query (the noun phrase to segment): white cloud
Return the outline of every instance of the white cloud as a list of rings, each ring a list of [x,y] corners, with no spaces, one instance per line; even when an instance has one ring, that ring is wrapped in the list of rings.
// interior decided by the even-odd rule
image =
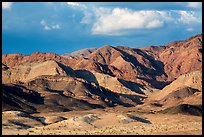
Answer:
[[[107,11],[109,10],[105,8],[101,9],[98,9],[101,11],[96,11],[97,20],[96,21],[93,26],[92,31],[93,34],[97,34],[116,35],[120,35],[120,33],[123,34],[123,32],[132,29],[150,29],[159,28],[163,26],[165,21],[167,21],[171,19],[168,13],[164,11],[148,10],[135,11],[125,8],[115,8],[111,11]]]
[[[192,28],[187,28],[186,31],[187,31],[191,32],[195,30]]]
[[[56,25],[52,25],[52,29],[60,29],[60,25],[58,24],[54,24]]]
[[[146,28],[153,28],[162,27],[164,22],[159,20],[152,20],[154,21],[150,21],[147,25]]]
[[[67,2],[68,5],[73,6],[78,6],[81,5],[77,2]]]
[[[85,9],[88,8],[84,5],[78,2],[67,2],[67,5],[73,8],[76,8]]]
[[[48,26],[44,26],[44,29],[46,30],[50,30],[52,29]]]
[[[179,17],[178,22],[185,24],[190,24],[188,25],[198,23],[202,21],[203,20],[198,19],[200,18],[196,16],[195,12],[191,11],[190,12],[184,11],[177,11],[180,15],[180,19]]]
[[[60,25],[58,24],[51,23],[54,25],[48,25],[48,24],[43,18],[40,23],[44,28],[44,30],[58,29],[60,29]]]
[[[11,2],[2,2],[2,9],[5,10],[10,10],[13,3]]]
[[[192,28],[192,25],[197,25],[198,23],[202,23],[201,18],[198,17],[195,12],[191,11],[173,10],[134,10],[126,8],[116,7],[118,8],[108,7],[101,7],[93,6],[89,8],[85,5],[79,2],[67,2],[66,4],[71,7],[82,10],[82,11],[84,15],[80,22],[80,23],[92,25],[92,29],[91,30],[92,34],[113,35],[122,35],[130,33],[136,31],[156,29],[161,28],[167,26],[178,25],[176,26],[182,25],[187,28]],[[197,2],[187,2],[187,6],[191,7],[192,8],[197,8],[203,3]]]
[[[93,14],[91,12],[85,11],[84,12],[84,16],[81,21],[80,23],[86,24],[90,24],[92,21]]]
[[[80,23],[85,24],[89,24],[91,21],[92,17],[92,13],[87,10],[87,6],[83,4],[82,4],[79,2],[66,2],[66,3],[68,6],[73,8],[76,9],[82,10],[83,14],[84,14],[84,16],[81,21]],[[71,16],[74,18],[75,16],[76,15]]]
[[[188,2],[187,5],[188,7],[195,8],[201,8],[202,6],[202,2]]]
[[[45,24],[46,26],[46,24],[45,20],[41,20],[40,24],[44,26]]]
[[[96,18],[94,23],[93,21],[92,32],[92,34],[114,35],[123,35],[127,33],[131,32],[134,30],[144,30],[157,29],[162,27],[165,25],[181,25],[189,27],[192,25],[195,25],[199,23],[202,23],[202,20],[197,16],[195,12],[191,11],[173,10],[168,10],[170,11],[165,10],[161,11],[157,10],[131,10],[127,8],[113,8],[113,9],[101,7],[94,10],[94,14]]]

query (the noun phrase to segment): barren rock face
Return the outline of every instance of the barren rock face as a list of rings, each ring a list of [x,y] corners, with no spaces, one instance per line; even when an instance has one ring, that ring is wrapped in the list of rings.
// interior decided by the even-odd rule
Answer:
[[[178,41],[170,43],[160,47],[151,48],[147,49],[144,48],[144,50],[148,53],[152,55],[163,63],[163,68],[165,72],[168,76],[168,80],[172,81],[173,80],[183,74],[198,70],[201,70],[202,66],[202,35],[197,35],[195,36],[183,41]]]
[[[98,49],[91,54],[90,54],[86,57],[88,58],[95,61],[100,63],[109,65],[110,64],[118,57],[118,56],[123,55],[113,47],[108,45],[104,46]]]
[[[47,61],[40,63],[28,63],[24,65],[19,65],[18,67],[12,68],[5,70],[2,72],[3,76],[3,83],[15,81],[19,81],[23,82],[31,80],[35,78],[36,77],[45,75],[58,76],[66,76],[70,75],[66,73],[69,73],[67,72],[61,68],[57,62],[50,60],[51,61]]]
[[[198,105],[198,106],[201,105],[202,107],[202,71],[195,71],[190,73],[182,75],[170,84],[166,86],[166,87],[159,91],[158,91],[147,98],[146,103],[145,101],[144,106],[148,106],[154,109],[156,105],[154,104],[158,104],[164,107],[158,107],[156,108],[161,109],[173,107],[183,104]],[[146,109],[145,107],[142,109]]]
[[[27,77],[27,79],[32,79],[38,76],[45,75],[63,76],[67,76],[66,72],[60,67],[59,66],[55,61],[48,61],[38,64],[32,66],[30,71]]]
[[[181,41],[170,43],[166,45],[163,45],[166,47],[165,50],[159,52],[158,59],[162,61],[164,65],[164,69],[166,74],[168,75],[168,79],[171,80],[175,80],[172,78],[176,78],[183,74],[185,74],[193,71],[200,70],[202,67],[202,35],[197,35],[197,36],[190,38],[184,41]]]
[[[159,92],[150,98],[157,100],[159,100],[163,98],[172,92],[176,91],[177,90],[181,89],[185,87],[190,87],[196,89],[200,91],[202,91],[202,72],[200,71],[196,71],[186,74],[183,75],[179,77],[169,85],[164,88]]]

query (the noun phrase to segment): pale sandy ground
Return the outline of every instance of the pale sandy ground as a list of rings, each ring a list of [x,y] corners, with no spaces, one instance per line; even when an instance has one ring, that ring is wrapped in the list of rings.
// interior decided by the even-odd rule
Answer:
[[[102,110],[98,109],[86,111],[78,111],[55,113],[45,113],[33,114],[31,118],[27,117],[17,116],[19,112],[7,112],[2,113],[2,134],[4,135],[9,134],[16,135],[20,134],[33,135],[33,134],[38,135],[44,134],[45,135],[74,135],[78,134],[83,135],[95,134],[99,135],[104,134],[108,135],[110,134],[119,135],[123,134],[144,135],[174,135],[178,134],[183,135],[202,135],[202,117],[177,114],[172,115],[168,114],[155,114],[139,113],[130,108],[128,109],[120,108],[118,109],[110,109]],[[19,129],[23,127],[22,125],[18,126],[10,123],[12,120],[33,127],[26,129]],[[44,125],[40,122],[35,120],[33,117],[41,117],[45,119],[42,121],[49,123],[48,125]]]

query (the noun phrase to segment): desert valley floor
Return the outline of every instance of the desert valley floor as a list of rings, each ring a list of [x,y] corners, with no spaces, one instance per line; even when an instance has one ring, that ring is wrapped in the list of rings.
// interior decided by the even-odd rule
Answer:
[[[178,114],[160,114],[142,113],[135,111],[134,112],[135,108],[130,108],[124,111],[124,108],[118,108],[116,109],[109,109],[105,110],[97,109],[88,111],[84,111],[78,112],[78,111],[55,113],[42,113],[27,116],[22,113],[15,111],[10,111],[3,113],[3,134],[24,135],[32,135],[36,134],[41,135],[77,135],[105,135],[109,134],[112,135],[123,135],[127,134],[134,135],[188,135],[202,135],[202,117],[198,116],[193,116]],[[40,117],[46,120],[38,121],[34,119]],[[8,120],[20,124],[9,124]],[[49,123],[49,125],[43,125],[44,122]]]

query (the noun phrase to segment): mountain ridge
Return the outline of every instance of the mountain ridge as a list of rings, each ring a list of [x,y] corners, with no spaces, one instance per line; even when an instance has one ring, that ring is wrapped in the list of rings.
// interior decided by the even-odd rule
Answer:
[[[143,104],[148,106],[148,100],[155,101],[154,96],[159,97],[159,93],[166,91],[169,86],[182,76],[190,74],[194,72],[202,70],[202,34],[200,34],[184,40],[171,42],[161,46],[152,46],[141,48],[132,48],[125,46],[114,46],[106,45],[96,49],[83,49],[73,54],[66,54],[61,56],[54,53],[49,53],[35,52],[29,55],[15,54],[6,54],[2,55],[2,73],[4,88],[3,93],[5,98],[13,100],[13,106],[4,100],[4,110],[9,110],[15,108],[18,110],[22,107],[29,111],[42,111],[46,104],[52,111],[69,111],[74,110],[72,102],[66,102],[66,99],[78,101],[86,108],[93,109],[98,107],[102,108],[110,106],[114,107],[115,106],[121,105],[125,107],[136,106]],[[168,94],[163,94],[164,98],[180,97],[180,93],[185,93],[185,95],[190,97],[184,99],[184,102],[193,104],[193,98],[200,99],[200,94],[194,88],[195,82],[191,85],[178,89],[170,95]],[[46,100],[45,104],[37,105],[37,107],[31,100],[30,107],[25,107],[28,102],[26,96],[33,96],[29,93],[37,93]],[[18,91],[23,94],[26,98],[19,98]],[[12,90],[11,97],[10,99],[8,95],[8,89]],[[55,97],[66,104],[64,105],[56,100]],[[171,104],[172,100],[168,99],[167,104]],[[54,104],[58,106],[55,110],[53,107]],[[82,110],[84,109],[79,107],[78,110]],[[197,75],[202,77],[202,73]],[[198,78],[196,82],[201,82]],[[11,89],[17,89],[17,91],[13,90]],[[171,106],[166,105],[167,108]],[[25,102],[24,104],[19,102]]]

